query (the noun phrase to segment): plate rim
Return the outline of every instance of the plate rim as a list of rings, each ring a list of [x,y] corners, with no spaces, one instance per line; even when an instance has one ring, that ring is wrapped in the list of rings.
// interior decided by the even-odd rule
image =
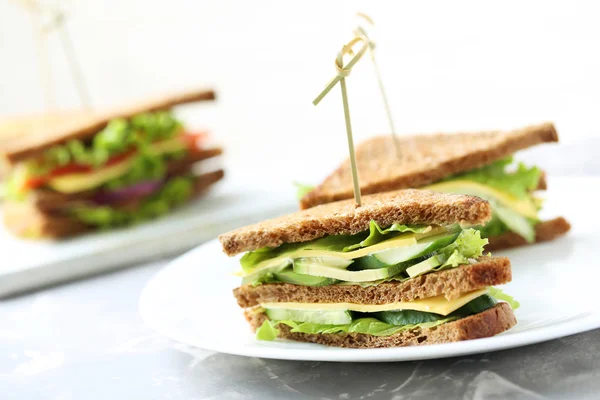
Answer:
[[[144,322],[152,329],[161,335],[182,344],[210,351],[233,355],[271,359],[304,361],[347,362],[387,362],[410,361],[445,358],[497,351],[539,343],[600,328],[600,312],[591,311],[576,315],[566,320],[549,326],[545,326],[522,332],[515,332],[508,334],[500,334],[492,337],[449,343],[435,344],[424,346],[413,346],[389,348],[365,349],[337,348],[308,343],[305,344],[314,348],[285,348],[266,345],[262,346],[258,340],[254,345],[231,343],[226,345],[210,344],[205,341],[190,340],[186,335],[178,335],[155,323],[147,310],[148,298],[154,285],[158,284],[162,275],[170,273],[175,269],[184,267],[188,260],[195,258],[196,254],[218,246],[218,240],[214,239],[198,246],[173,260],[163,267],[147,282],[140,295],[138,303],[138,310]],[[285,340],[277,339],[274,343],[285,344]]]

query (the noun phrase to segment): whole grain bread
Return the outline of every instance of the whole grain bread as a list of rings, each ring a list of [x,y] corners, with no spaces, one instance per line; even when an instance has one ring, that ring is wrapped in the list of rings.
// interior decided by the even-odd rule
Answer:
[[[481,257],[477,263],[423,275],[402,282],[392,281],[364,287],[357,285],[335,285],[316,287],[303,286],[284,283],[269,283],[256,286],[244,285],[235,289],[234,294],[240,307],[245,308],[257,306],[261,303],[272,302],[333,303],[346,302],[360,304],[384,304],[417,300],[442,295],[449,299],[458,298],[462,294],[489,286],[498,285],[510,282],[512,278],[511,266],[509,259],[502,257]]]
[[[16,202],[18,201],[6,201],[3,205],[3,221],[8,230],[17,236],[37,239],[40,238],[50,238],[55,239],[73,236],[94,230],[94,227],[85,224],[78,220],[73,216],[66,214],[64,208],[41,209],[30,201]],[[222,179],[224,175],[224,170],[217,170],[194,177],[194,182],[193,195],[191,199],[201,195],[212,185]],[[71,200],[69,204],[72,207],[86,201],[85,200]],[[114,207],[127,207],[128,209],[135,208],[136,204],[130,203]]]
[[[350,200],[327,204],[241,228],[218,236],[226,254],[231,255],[264,247],[276,247],[284,243],[294,243],[308,241],[328,235],[353,234],[368,230],[370,221],[374,220],[381,226],[388,226],[394,223],[444,225],[458,223],[472,225],[483,224],[491,218],[491,208],[489,203],[477,197],[420,190],[410,189],[377,194],[363,197],[361,206],[357,207],[354,200]]]
[[[175,106],[194,102],[212,100],[216,98],[213,90],[203,89],[196,89],[154,97],[101,112],[83,113],[67,119],[62,119],[56,123],[36,124],[29,126],[27,134],[17,137],[13,137],[12,141],[3,142],[0,151],[8,162],[12,164],[41,154],[49,147],[75,139],[86,140],[92,137],[107,125],[110,120],[117,118],[129,118],[139,113],[170,109]]]
[[[550,241],[566,234],[570,230],[571,226],[567,220],[563,217],[558,217],[554,219],[538,223],[535,227],[536,239],[536,243]],[[489,244],[485,246],[486,251],[494,251],[512,248],[530,244],[522,237],[514,232],[507,232],[497,236],[488,238]]]
[[[404,331],[388,336],[375,336],[367,334],[351,333],[309,334],[292,332],[290,326],[279,324],[279,338],[303,342],[311,342],[331,346],[351,348],[383,348],[437,344],[491,337],[512,328],[517,322],[512,309],[507,303],[500,303],[480,313],[430,328],[416,328]],[[254,332],[268,317],[263,313],[257,313],[252,310],[246,310],[245,315]]]
[[[510,131],[493,131],[473,133],[441,134],[405,136],[399,136],[401,153],[398,157],[390,135],[375,137],[360,144],[356,150],[356,157],[362,194],[370,194],[406,188],[416,188],[433,183],[449,176],[484,166],[511,155],[517,151],[542,143],[558,141],[558,135],[552,122]],[[352,198],[353,192],[351,173],[348,159],[318,186],[303,197],[300,204],[303,209],[330,202]]]

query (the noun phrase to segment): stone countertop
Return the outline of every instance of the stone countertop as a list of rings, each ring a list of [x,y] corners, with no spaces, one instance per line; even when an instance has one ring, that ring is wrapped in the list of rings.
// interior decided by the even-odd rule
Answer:
[[[138,297],[145,284],[167,261],[161,261],[0,302],[0,391],[2,399],[186,399],[262,399],[430,399],[439,397],[469,399],[488,399],[597,398],[600,391],[600,329],[535,345],[472,356],[417,362],[356,364],[352,363],[298,362],[239,357],[205,351],[175,343],[154,333],[145,327],[138,314]]]

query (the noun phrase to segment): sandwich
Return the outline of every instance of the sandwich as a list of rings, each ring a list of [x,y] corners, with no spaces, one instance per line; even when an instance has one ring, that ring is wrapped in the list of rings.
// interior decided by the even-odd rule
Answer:
[[[483,247],[488,242],[469,226],[482,225],[491,218],[491,205],[478,197],[411,189],[363,196],[361,207],[352,200],[335,202],[235,230],[219,237],[224,252],[229,256],[246,253],[240,258],[242,285],[234,290],[234,295],[252,329],[260,340],[286,339],[349,348],[376,348],[436,344],[488,337],[507,331],[517,323],[512,309],[519,304],[493,286],[511,282],[511,266],[508,258],[483,256]]]
[[[362,193],[370,194],[408,188],[417,188],[478,196],[490,202],[493,210],[493,218],[485,227],[481,227],[482,236],[489,239],[487,250],[491,251],[552,240],[566,234],[571,227],[563,217],[542,221],[538,216],[543,201],[536,196],[536,191],[547,189],[545,174],[536,167],[530,167],[513,161],[513,153],[538,144],[558,141],[558,135],[552,123],[546,123],[510,131],[495,131],[471,133],[421,135],[398,137],[399,153],[390,135],[374,137],[360,144],[355,151]],[[329,202],[352,198],[354,190],[347,160],[319,185],[306,193],[301,199],[301,208],[304,209]]]
[[[204,192],[223,177],[224,171],[213,166],[207,169],[205,160],[220,156],[222,149],[209,145],[207,133],[190,131],[175,116],[171,108],[183,104],[212,100],[216,97],[212,90],[196,90],[151,99],[103,112],[81,112],[44,119],[45,123],[35,122],[25,135],[13,136],[1,142],[0,160],[8,171],[4,188],[3,220],[8,229],[18,236],[33,238],[59,238],[91,231],[135,224],[164,214]]]

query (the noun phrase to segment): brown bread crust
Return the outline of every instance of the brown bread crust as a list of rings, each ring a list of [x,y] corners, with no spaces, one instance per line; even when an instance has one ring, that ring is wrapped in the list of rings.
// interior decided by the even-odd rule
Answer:
[[[42,238],[58,239],[78,235],[95,229],[81,222],[74,217],[62,214],[58,212],[41,210],[29,202],[24,202],[6,201],[3,207],[3,217],[4,223],[8,230],[17,236],[33,238],[35,239]],[[200,175],[194,179],[194,198],[202,194],[213,184],[223,178],[224,174],[224,170],[218,170],[206,174]]]
[[[542,143],[558,141],[558,135],[552,122],[510,131],[495,131],[472,133],[422,135],[399,137],[402,154],[398,157],[390,135],[379,136],[363,142],[357,147],[356,154],[362,194],[370,194],[406,188],[418,188],[435,182],[446,177],[487,165],[495,161],[511,155],[517,151]],[[316,188],[304,196],[300,203],[302,209],[353,197],[353,191],[349,161],[347,160]]]
[[[491,337],[510,329],[517,323],[516,318],[510,306],[506,303],[499,303],[489,309],[477,314],[430,328],[417,328],[400,332],[393,335],[384,337],[355,333],[317,334],[293,333],[287,325],[282,324],[278,325],[279,333],[279,338],[303,342],[309,342],[338,347],[353,348],[383,348],[437,344]],[[245,315],[254,332],[267,318],[266,314],[247,311]]]
[[[563,217],[557,217],[557,218],[539,223],[535,226],[536,238],[536,243],[550,241],[566,234],[570,230],[571,226],[567,220]],[[512,232],[507,232],[498,236],[488,238],[489,244],[485,246],[486,251],[494,251],[506,249],[523,246],[529,244],[525,239],[516,233]]]
[[[310,241],[327,235],[354,234],[368,230],[370,221],[374,220],[381,226],[389,226],[395,223],[445,225],[456,223],[475,225],[483,224],[491,219],[491,208],[489,203],[477,197],[411,189],[377,194],[363,197],[361,207],[356,207],[354,200],[350,200],[327,204],[241,228],[218,236],[224,251],[229,256],[264,247],[277,247],[284,243],[293,243]]]
[[[9,163],[13,164],[28,158],[36,157],[52,146],[65,143],[74,139],[86,140],[92,137],[99,131],[105,127],[110,120],[117,118],[128,118],[141,113],[168,109],[177,105],[201,101],[215,100],[215,91],[208,89],[197,89],[182,92],[169,94],[140,101],[103,112],[83,113],[72,118],[48,125],[32,125],[27,135],[17,138],[3,145],[2,152]]]
[[[490,286],[498,285],[510,282],[512,278],[511,267],[509,259],[504,257],[481,257],[477,263],[423,275],[401,282],[387,282],[376,285],[364,287],[357,285],[334,285],[318,287],[313,287],[281,283],[262,284],[255,287],[251,285],[245,285],[234,289],[234,294],[240,307],[245,308],[257,306],[261,303],[272,302],[333,303],[346,302],[360,304],[384,304],[410,301],[442,295],[449,299],[459,298],[461,294]]]

